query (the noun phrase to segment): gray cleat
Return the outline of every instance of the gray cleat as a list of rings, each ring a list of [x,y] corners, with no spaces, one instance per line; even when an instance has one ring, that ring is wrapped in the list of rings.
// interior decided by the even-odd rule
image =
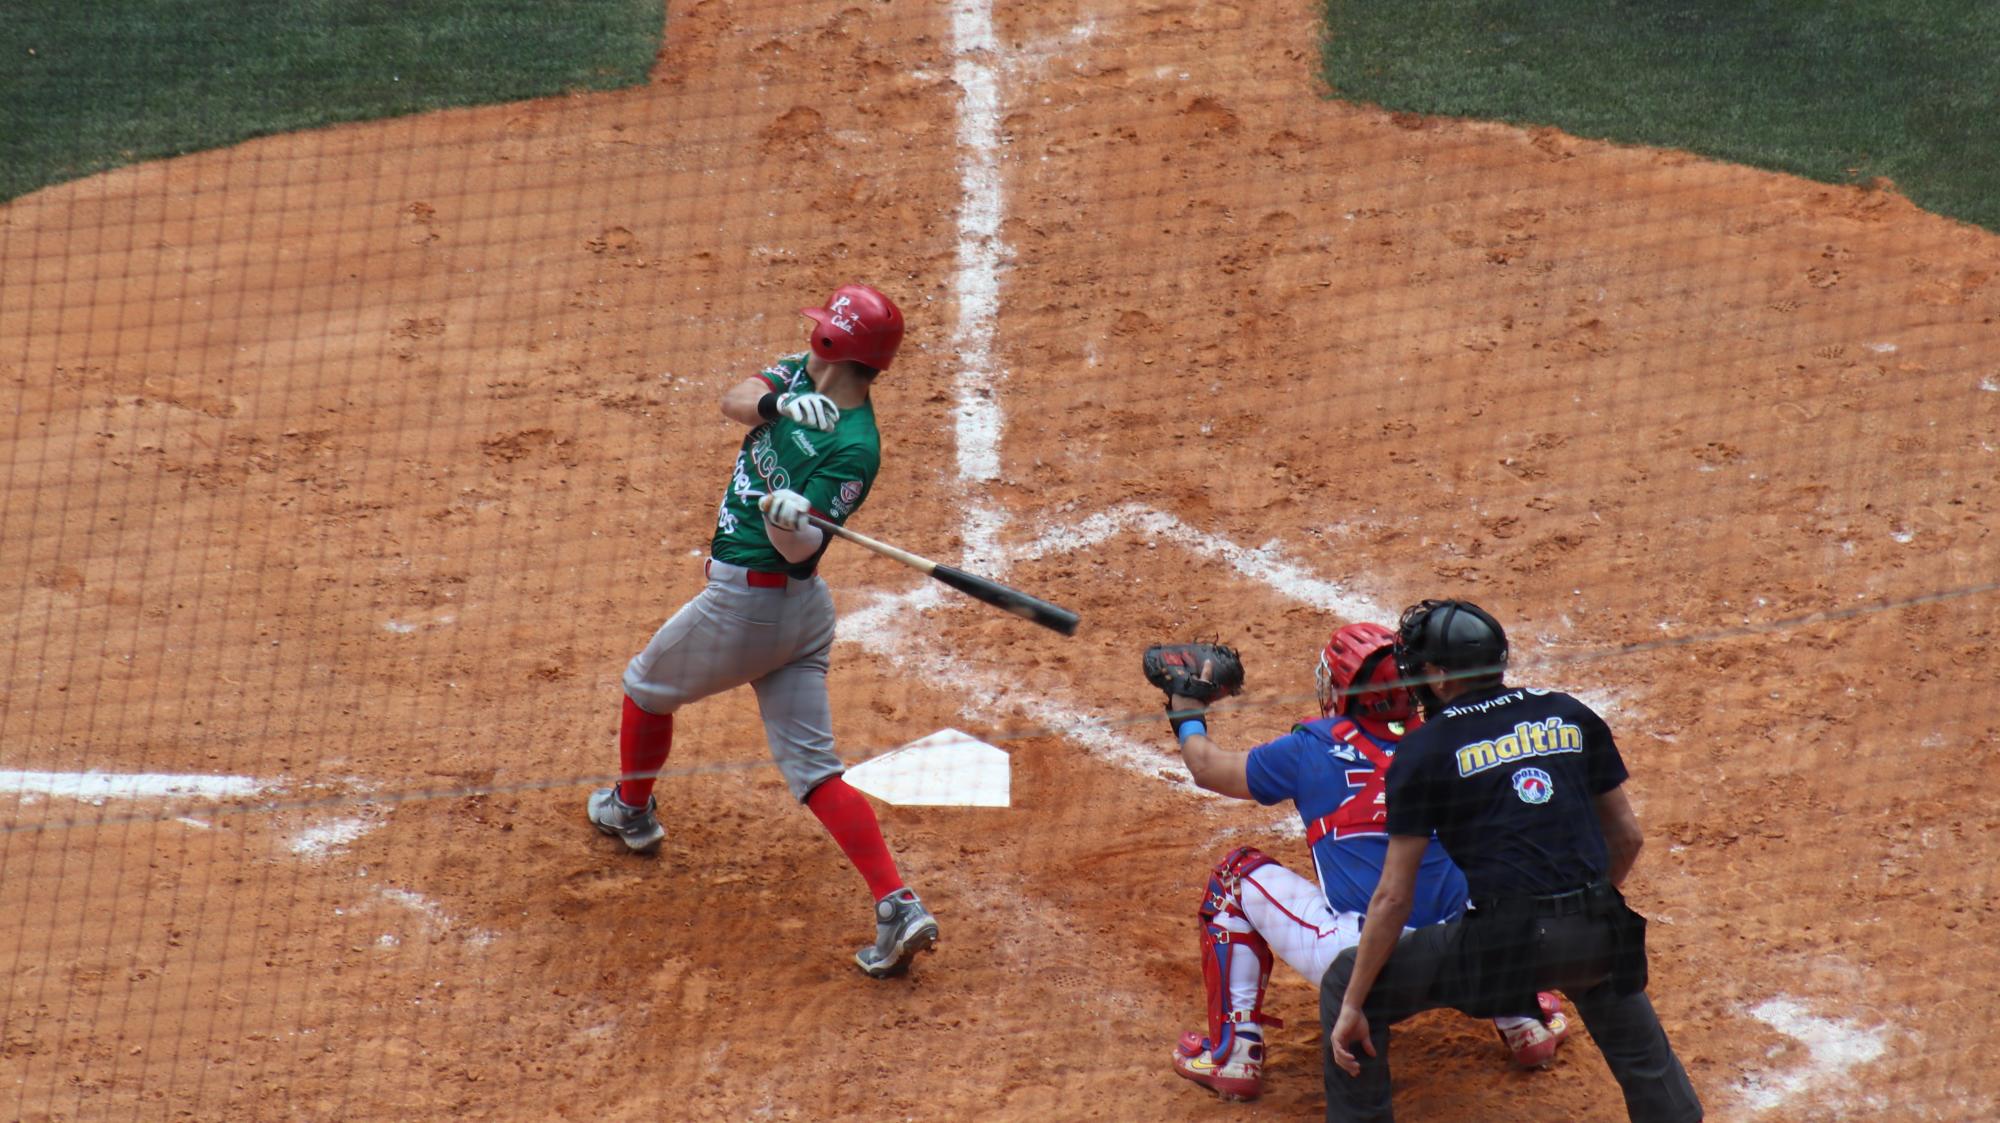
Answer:
[[[590,820],[602,833],[619,838],[630,851],[646,852],[656,849],[666,834],[656,815],[657,803],[651,796],[643,809],[629,807],[620,800],[615,787],[593,791],[587,802],[587,813]]]
[[[918,953],[934,948],[939,938],[939,926],[913,891],[903,887],[876,902],[877,935],[874,944],[860,948],[855,957],[856,964],[871,977],[882,978],[903,974]]]

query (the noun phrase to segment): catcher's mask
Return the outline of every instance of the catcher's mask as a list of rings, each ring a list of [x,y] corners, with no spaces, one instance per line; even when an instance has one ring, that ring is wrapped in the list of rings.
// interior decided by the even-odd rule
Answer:
[[[1440,667],[1448,678],[1473,683],[1502,680],[1508,657],[1508,643],[1502,626],[1488,612],[1467,601],[1430,599],[1411,606],[1402,613],[1395,639],[1394,656],[1402,678],[1413,681],[1412,690],[1428,715],[1440,704],[1425,677],[1424,666]]]
[[[894,359],[904,333],[903,315],[895,304],[881,292],[865,284],[851,283],[838,287],[828,298],[825,307],[802,309],[800,313],[814,322],[808,340],[812,351],[825,361],[856,361],[874,371],[886,369]]]
[[[1394,657],[1395,634],[1379,624],[1364,622],[1345,625],[1335,631],[1320,654],[1315,677],[1322,716],[1334,715],[1368,717],[1387,723],[1408,721],[1415,713],[1416,701],[1407,688],[1399,684],[1402,676]],[[1381,688],[1376,690],[1365,689],[1372,684]]]

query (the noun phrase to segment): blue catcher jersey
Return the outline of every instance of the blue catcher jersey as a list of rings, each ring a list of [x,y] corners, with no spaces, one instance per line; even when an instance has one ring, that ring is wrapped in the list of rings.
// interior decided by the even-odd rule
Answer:
[[[1250,750],[1245,773],[1251,795],[1267,806],[1291,799],[1306,826],[1319,881],[1331,907],[1339,912],[1364,914],[1380,877],[1387,850],[1385,786],[1396,743],[1375,739],[1346,717],[1329,717],[1298,725],[1289,733]],[[1455,919],[1467,905],[1466,878],[1434,838],[1421,863],[1409,926],[1416,927]]]

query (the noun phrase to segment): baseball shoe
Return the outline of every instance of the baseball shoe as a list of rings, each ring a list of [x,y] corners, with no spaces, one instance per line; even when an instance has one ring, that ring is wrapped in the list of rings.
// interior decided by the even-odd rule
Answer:
[[[1495,1026],[1510,1051],[1513,1063],[1520,1068],[1545,1068],[1552,1064],[1559,1046],[1566,1039],[1569,1027],[1559,997],[1551,992],[1542,992],[1537,995],[1541,1021],[1524,1022],[1511,1029]]]
[[[594,791],[587,801],[587,813],[590,820],[602,833],[619,838],[632,852],[648,852],[658,847],[665,833],[657,817],[657,802],[649,796],[645,808],[632,808],[618,799],[616,786]]]
[[[1233,1034],[1227,1057],[1218,1061],[1209,1042],[1193,1031],[1183,1034],[1174,1051],[1172,1061],[1174,1069],[1181,1076],[1216,1093],[1223,1101],[1249,1101],[1261,1096],[1261,1073],[1265,1047],[1259,1039]]]
[[[856,964],[871,977],[882,979],[905,972],[918,953],[934,948],[939,938],[939,925],[912,890],[903,888],[886,895],[875,904],[877,931],[875,943],[860,948],[855,957]]]

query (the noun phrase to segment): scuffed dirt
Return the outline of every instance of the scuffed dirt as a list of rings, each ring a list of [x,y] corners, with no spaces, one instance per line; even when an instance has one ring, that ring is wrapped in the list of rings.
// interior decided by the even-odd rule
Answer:
[[[1230,542],[1386,611],[1426,594],[1469,594],[1513,627],[1525,681],[1579,689],[1613,719],[1651,843],[1630,892],[1655,921],[1654,999],[1716,1120],[1977,1119],[2000,1111],[1995,1032],[1995,634],[1996,239],[1919,211],[1887,188],[1840,188],[1546,131],[1425,118],[1321,99],[1311,5],[1026,2],[997,11],[1005,248],[992,387],[1007,417],[999,481],[959,482],[952,433],[960,159],[950,13],[945,6],[702,3],[675,4],[650,86],[279,137],[50,189],[0,209],[0,374],[11,400],[0,558],[10,597],[0,768],[229,773],[283,781],[284,811],[24,800],[8,822],[75,826],[0,835],[0,1116],[11,1118],[1248,1119],[1312,1117],[1321,1105],[1312,989],[1282,976],[1266,1099],[1225,1107],[1170,1074],[1167,1050],[1201,1012],[1192,909],[1207,864],[1241,841],[1307,862],[1278,814],[1192,793],[1135,670],[1144,643],[1199,630],[1242,645],[1257,693],[1218,733],[1240,745],[1278,733],[1310,703],[1310,657],[1338,617],[1194,540]],[[906,981],[871,983],[847,962],[870,929],[863,885],[771,770],[747,691],[687,710],[662,796],[670,838],[659,861],[630,860],[582,822],[584,788],[615,769],[617,674],[665,614],[691,594],[736,431],[715,412],[722,388],[801,336],[794,310],[849,277],[888,289],[910,314],[905,356],[878,391],[886,470],[857,528],[952,561],[969,502],[1006,511],[1008,543],[1119,511],[1126,527],[1091,547],[1022,558],[1007,579],[1084,614],[1071,642],[959,600],[924,613],[925,650],[998,684],[983,698],[849,642],[832,673],[839,736],[857,758],[949,725],[998,739],[1015,754],[1011,810],[882,809],[891,844],[944,925],[944,944]],[[1401,1119],[1622,1119],[1618,1092],[1582,1034],[1549,1073],[1513,1074],[1489,1028],[1444,1012],[1397,1035]],[[1050,699],[1151,745],[1158,769],[1123,767],[1035,715]],[[858,551],[835,549],[825,568],[849,614],[917,579]]]

